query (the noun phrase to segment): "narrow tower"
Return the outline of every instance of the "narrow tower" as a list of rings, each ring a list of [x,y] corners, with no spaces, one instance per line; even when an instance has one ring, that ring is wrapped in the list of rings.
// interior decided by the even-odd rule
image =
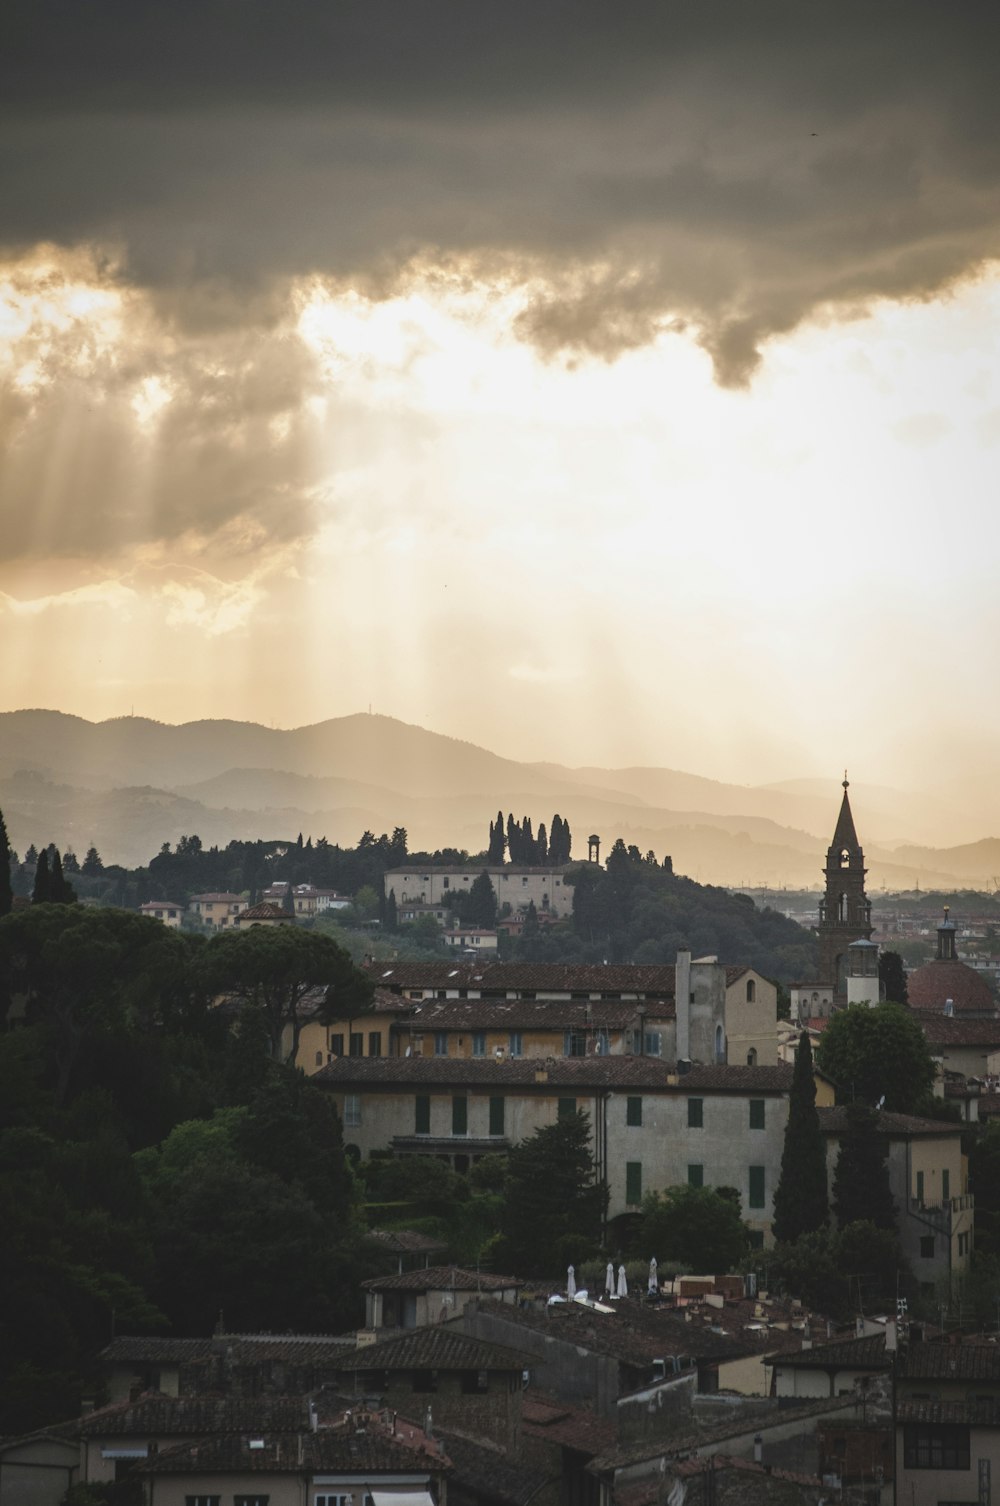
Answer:
[[[849,783],[845,774],[843,785],[844,795],[832,843],[828,850],[825,871],[826,891],[819,908],[819,965],[821,982],[833,983],[835,1003],[846,1003],[848,948],[852,942],[872,938],[871,908],[865,892],[864,854],[856,834],[848,796]]]

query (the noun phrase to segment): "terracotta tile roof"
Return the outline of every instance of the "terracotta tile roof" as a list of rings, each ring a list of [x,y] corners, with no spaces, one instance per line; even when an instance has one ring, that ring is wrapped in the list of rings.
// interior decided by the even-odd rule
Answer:
[[[417,1449],[370,1428],[364,1432],[330,1428],[309,1431],[307,1420],[297,1432],[262,1430],[264,1448],[250,1447],[251,1434],[229,1434],[162,1450],[141,1464],[136,1472],[145,1475],[190,1473],[205,1474],[241,1472],[277,1474],[291,1474],[338,1471],[369,1474],[412,1472],[416,1467],[439,1471],[448,1469],[448,1460],[441,1450]]]
[[[510,1456],[507,1451],[482,1439],[473,1439],[452,1430],[436,1427],[435,1431],[453,1468],[449,1476],[449,1489],[471,1493],[504,1506],[526,1506],[547,1482],[549,1477],[540,1469],[518,1461]]]
[[[410,1002],[407,1017],[400,1025],[400,1029],[503,1030],[512,1028],[525,1030],[607,1028],[622,1030],[636,1023],[641,1000],[514,999],[504,1000],[482,999],[425,999]],[[675,1018],[675,1012],[672,1000],[644,1004],[648,1021]]]
[[[913,1017],[920,1026],[929,1045],[936,1046],[980,1045],[1000,1049],[1000,1019],[963,1019],[956,1016],[951,1017],[917,1010],[913,1012]]]
[[[395,990],[401,988],[444,989],[455,990],[460,988],[559,993],[628,993],[673,999],[675,965],[548,964],[478,961],[462,963],[445,960],[438,962],[372,962],[365,969],[376,982]]]
[[[788,1424],[833,1412],[855,1408],[858,1404],[856,1396],[808,1400],[793,1406],[779,1406],[762,1400],[761,1408],[744,1411],[725,1424],[681,1435],[648,1438],[622,1446],[594,1459],[587,1467],[588,1472],[601,1473],[658,1458],[689,1454],[735,1437],[743,1437],[750,1429],[765,1434],[770,1426],[784,1427]]]
[[[405,1254],[430,1254],[447,1249],[446,1243],[432,1238],[417,1231],[416,1230],[370,1230],[365,1238],[377,1242],[394,1253]]]
[[[879,1130],[891,1138],[908,1138],[920,1136],[962,1135],[963,1124],[956,1121],[931,1120],[908,1115],[895,1114],[882,1110],[878,1117]],[[822,1131],[828,1135],[841,1135],[846,1131],[848,1123],[846,1107],[838,1106],[817,1109]]]
[[[524,1283],[520,1278],[466,1270],[452,1266],[436,1266],[368,1279],[360,1283],[363,1288],[373,1290],[433,1291],[446,1290],[488,1292],[522,1287]]]
[[[524,1395],[522,1414],[522,1425],[525,1436],[573,1450],[592,1458],[603,1449],[612,1447],[616,1438],[616,1423],[587,1408],[569,1406],[549,1399],[538,1392],[529,1389]]]
[[[889,1367],[891,1361],[885,1351],[885,1333],[872,1335],[813,1346],[809,1349],[782,1353],[778,1356],[767,1356],[766,1363],[776,1360],[783,1369],[791,1368],[834,1369],[848,1368],[881,1370]]]
[[[211,902],[244,903],[244,896],[225,892],[208,892],[191,895],[191,902]]]
[[[750,1067],[695,1067],[672,1083],[673,1065],[659,1058],[628,1055],[494,1059],[490,1058],[426,1057],[340,1058],[319,1069],[309,1081],[334,1088],[371,1084],[412,1090],[414,1085],[466,1085],[473,1088],[563,1087],[580,1091],[618,1086],[687,1093],[785,1094],[790,1087],[793,1069],[790,1065]]]
[[[1000,1428],[1000,1400],[986,1401],[922,1401],[898,1399],[896,1412],[897,1422],[955,1423],[994,1428]]]
[[[179,1338],[147,1336],[118,1336],[101,1351],[100,1359],[109,1364],[120,1363],[182,1363],[208,1355],[212,1350],[212,1340],[208,1338]]]
[[[979,1099],[978,1110],[980,1120],[1000,1115],[1000,1093],[981,1094]]]
[[[265,921],[269,920],[294,924],[295,920],[293,916],[287,913],[278,905],[263,901],[240,912],[237,918],[241,923],[245,921]]]
[[[255,1432],[265,1429],[288,1431],[309,1425],[306,1404],[298,1397],[260,1397],[246,1398],[207,1396],[172,1397],[157,1393],[147,1393],[137,1399],[114,1403],[79,1419],[78,1434],[85,1437],[197,1435],[216,1435],[227,1433]]]
[[[523,1371],[531,1363],[528,1357],[509,1348],[471,1338],[450,1328],[436,1325],[412,1330],[361,1348],[338,1361],[338,1369],[343,1372],[389,1371],[418,1369]]]
[[[897,1370],[899,1377],[907,1379],[963,1380],[986,1381],[1000,1385],[1000,1346],[988,1344],[915,1343],[900,1349]]]

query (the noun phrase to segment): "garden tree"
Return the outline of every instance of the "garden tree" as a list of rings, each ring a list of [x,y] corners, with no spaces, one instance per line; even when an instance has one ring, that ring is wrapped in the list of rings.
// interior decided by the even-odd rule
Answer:
[[[53,1089],[57,1107],[65,1104],[75,1067],[85,1043],[148,1031],[161,1026],[167,1013],[183,1006],[185,981],[190,953],[188,939],[152,920],[130,912],[41,903],[26,910],[14,911],[0,921],[0,998],[24,995],[26,1023],[40,1027],[53,1065]]]
[[[31,898],[32,904],[41,904],[50,902],[50,883],[49,860],[47,850],[43,849],[39,856],[37,861]]]
[[[293,883],[289,880],[285,888],[282,898],[282,910],[290,916],[294,916],[295,912],[295,904]]]
[[[509,1154],[500,1233],[493,1256],[497,1268],[533,1276],[562,1274],[568,1263],[580,1263],[598,1250],[608,1201],[608,1188],[597,1179],[590,1150],[590,1123],[586,1114],[578,1113],[539,1130],[513,1148]]]
[[[724,1274],[736,1268],[749,1249],[749,1235],[741,1219],[739,1195],[734,1190],[678,1185],[660,1193],[652,1192],[643,1199],[642,1218],[636,1241],[644,1257],[655,1255],[660,1263],[684,1265],[692,1270]]]
[[[489,873],[484,870],[470,886],[463,914],[465,922],[490,928],[496,925],[497,905],[496,894]]]
[[[756,1264],[767,1269],[767,1281],[772,1290],[778,1289],[831,1316],[845,1318],[856,1312],[860,1286],[863,1300],[891,1299],[909,1293],[912,1283],[894,1232],[866,1223],[854,1223],[841,1230],[819,1229],[803,1234],[793,1243],[780,1243],[755,1257]]]
[[[349,956],[333,939],[321,933],[283,924],[272,926],[252,926],[248,931],[216,933],[203,948],[201,963],[205,985],[216,993],[229,993],[260,1014],[266,1025],[271,1059],[295,1064],[301,1030],[305,1020],[300,1005],[311,990],[322,991],[318,1017],[325,1021],[351,1017],[367,1008],[373,996],[373,983],[355,968]]]
[[[890,1186],[888,1166],[888,1139],[879,1131],[880,1117],[877,1111],[860,1101],[846,1106],[846,1127],[841,1139],[833,1180],[832,1207],[839,1227],[865,1221],[881,1229],[896,1229],[896,1209]]]
[[[345,1158],[341,1123],[331,1096],[296,1072],[284,1069],[270,1072],[249,1102],[248,1109],[236,1127],[235,1144],[241,1155],[257,1169],[276,1173],[286,1185],[298,1185],[322,1213],[336,1214],[346,1227],[353,1215],[359,1189]]]
[[[383,923],[386,930],[393,932],[398,928],[398,909],[394,889],[390,887],[385,906],[385,914]]]
[[[63,870],[64,874],[77,873],[81,872],[81,865],[75,854],[71,849],[67,849],[63,856],[62,861]]]
[[[882,951],[878,959],[878,972],[880,984],[886,1000],[904,1006],[908,1005],[908,997],[906,973],[902,958],[897,951]]]
[[[859,1099],[874,1106],[883,1098],[886,1110],[905,1114],[917,1112],[922,1099],[930,1093],[935,1077],[935,1067],[921,1027],[907,1009],[892,1001],[872,1007],[859,1003],[835,1012],[826,1025],[817,1055],[818,1066],[835,1082],[839,1103]]]
[[[39,854],[34,844],[30,844],[25,854],[24,860],[25,866],[33,866],[37,864]]]
[[[354,909],[362,920],[372,920],[377,914],[379,906],[379,892],[372,885],[363,885],[354,896]]]
[[[803,1235],[824,1228],[829,1216],[825,1143],[815,1104],[816,1092],[809,1035],[803,1031],[797,1045],[779,1179],[773,1199],[773,1230],[775,1239],[782,1243],[794,1243]]]
[[[8,835],[2,811],[0,811],[0,919],[11,911],[13,902],[13,893],[11,879],[11,852]]]
[[[447,1219],[456,1203],[470,1196],[468,1180],[432,1156],[409,1156],[401,1159],[375,1159],[364,1162],[359,1170],[364,1177],[370,1213],[377,1214],[379,1227],[395,1222],[411,1229],[414,1219]]]

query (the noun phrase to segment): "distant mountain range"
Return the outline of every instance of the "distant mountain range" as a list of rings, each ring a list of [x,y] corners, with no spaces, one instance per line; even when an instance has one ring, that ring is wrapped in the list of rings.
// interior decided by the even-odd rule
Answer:
[[[0,801],[14,848],[52,841],[81,853],[93,842],[107,862],[143,865],[166,843],[196,833],[207,846],[240,839],[294,838],[298,832],[353,846],[366,828],[378,833],[405,825],[412,850],[457,846],[481,851],[498,808],[548,823],[557,811],[571,823],[575,856],[585,855],[587,834],[597,832],[605,854],[616,837],[673,858],[675,869],[702,881],[734,886],[816,886],[839,807],[841,787],[812,780],[760,786],[732,785],[665,768],[571,768],[549,763],[522,763],[384,716],[357,714],[287,731],[234,721],[200,721],[175,726],[135,717],[96,723],[54,711],[26,710],[0,714]],[[851,786],[852,807],[869,866],[869,887],[1000,888],[1000,839],[976,837],[994,819],[964,808],[960,792],[917,796],[859,782]]]

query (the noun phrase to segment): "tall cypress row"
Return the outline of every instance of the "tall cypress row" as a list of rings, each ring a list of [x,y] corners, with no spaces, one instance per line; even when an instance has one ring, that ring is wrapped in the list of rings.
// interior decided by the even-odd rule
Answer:
[[[0,811],[0,917],[9,913],[12,909],[13,897],[10,869],[10,848],[8,835],[2,811]]]
[[[816,1092],[810,1041],[807,1033],[803,1031],[797,1047],[779,1180],[774,1197],[773,1231],[776,1241],[792,1243],[802,1235],[824,1227],[829,1219],[826,1155],[825,1143],[815,1104]]]

